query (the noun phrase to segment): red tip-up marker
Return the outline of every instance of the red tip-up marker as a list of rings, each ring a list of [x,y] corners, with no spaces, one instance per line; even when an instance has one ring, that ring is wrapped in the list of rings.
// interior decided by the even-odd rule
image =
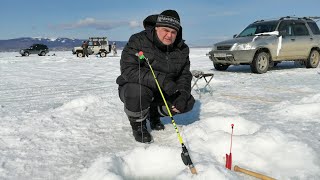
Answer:
[[[228,154],[230,155],[226,154],[226,162],[225,166],[226,168],[231,170],[232,162],[232,155],[231,151],[232,147],[232,142],[233,130],[234,124],[231,124],[232,131],[231,136],[231,141],[230,150],[230,154]]]

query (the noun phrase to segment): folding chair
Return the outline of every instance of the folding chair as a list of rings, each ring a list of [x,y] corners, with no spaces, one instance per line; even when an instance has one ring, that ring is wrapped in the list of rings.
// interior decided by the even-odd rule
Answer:
[[[202,71],[195,70],[191,71],[191,72],[193,76],[193,79],[192,79],[194,83],[193,84],[191,88],[192,89],[196,86],[197,89],[194,90],[199,94],[200,98],[201,96],[201,92],[209,92],[212,96],[212,92],[213,90],[209,83],[210,83],[213,78],[214,74],[212,73],[205,73]],[[199,88],[198,83],[198,82],[200,79],[204,79],[205,81],[205,86],[203,88]]]

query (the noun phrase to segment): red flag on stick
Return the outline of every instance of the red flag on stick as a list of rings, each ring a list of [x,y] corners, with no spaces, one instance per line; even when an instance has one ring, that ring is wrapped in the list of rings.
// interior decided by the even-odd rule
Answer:
[[[233,130],[234,124],[231,124],[232,131],[231,136],[230,152],[229,154],[230,155],[226,154],[226,165],[225,166],[226,168],[231,170],[232,162],[232,155],[231,151],[232,147],[232,142]]]

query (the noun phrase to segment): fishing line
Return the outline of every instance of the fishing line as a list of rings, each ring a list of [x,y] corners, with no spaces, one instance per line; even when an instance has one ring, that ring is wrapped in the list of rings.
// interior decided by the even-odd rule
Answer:
[[[140,118],[142,118],[142,101],[141,103],[142,97],[141,82],[140,67],[140,60],[138,57],[139,67],[139,74],[138,72],[139,76],[139,99],[140,103],[139,101],[140,107]],[[142,135],[142,136],[141,142],[143,142],[143,129],[142,125],[143,125],[142,121],[140,121],[140,127]]]

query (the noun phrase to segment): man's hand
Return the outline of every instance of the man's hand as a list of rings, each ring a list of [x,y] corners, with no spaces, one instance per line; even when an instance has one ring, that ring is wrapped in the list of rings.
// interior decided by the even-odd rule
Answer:
[[[170,107],[173,108],[171,110],[176,113],[180,113],[180,111],[176,108],[175,107],[175,106]]]
[[[186,107],[187,102],[189,97],[188,94],[189,93],[187,93],[183,91],[182,91],[174,101],[173,100],[172,111],[173,111],[177,113],[183,113]]]

